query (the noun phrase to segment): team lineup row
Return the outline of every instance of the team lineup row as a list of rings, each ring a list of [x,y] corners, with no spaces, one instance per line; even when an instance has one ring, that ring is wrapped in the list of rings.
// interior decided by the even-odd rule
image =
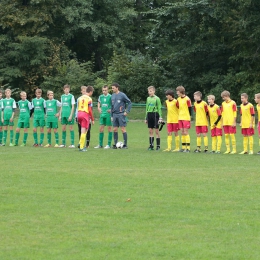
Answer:
[[[69,125],[70,137],[70,143],[69,148],[75,148],[74,141],[74,132],[73,127],[75,119],[78,119],[80,139],[79,144],[79,151],[86,151],[86,136],[90,129],[91,123],[94,124],[94,120],[92,108],[93,106],[91,97],[95,88],[82,86],[81,89],[82,96],[78,98],[77,104],[74,97],[70,92],[70,88],[68,84],[63,87],[64,93],[61,97],[61,102],[55,99],[52,91],[47,92],[47,101],[42,98],[42,89],[37,89],[35,93],[36,97],[30,103],[26,98],[26,93],[22,91],[20,94],[22,100],[18,101],[19,115],[15,136],[15,141],[13,144],[14,134],[13,128],[14,124],[14,111],[16,107],[16,102],[11,97],[11,89],[5,89],[5,99],[2,99],[2,94],[0,91],[0,107],[2,111],[0,114],[0,146],[6,145],[8,125],[10,130],[10,146],[17,146],[19,141],[21,127],[24,129],[24,136],[22,146],[26,145],[30,123],[30,118],[34,113],[33,122],[33,130],[34,146],[43,146],[44,136],[44,128],[46,125],[47,131],[47,139],[48,143],[44,147],[51,147],[51,129],[53,129],[55,137],[55,143],[54,147],[66,147],[66,126]],[[220,153],[222,142],[222,129],[223,127],[225,138],[226,150],[225,154],[236,154],[236,129],[237,107],[235,102],[231,99],[229,91],[224,91],[220,94],[223,100],[221,107],[215,104],[215,96],[209,95],[207,98],[208,103],[202,100],[202,93],[198,91],[194,93],[194,100],[195,122],[197,138],[197,147],[194,152],[201,153],[202,136],[204,143],[204,152],[209,152],[208,137],[208,123],[210,126],[212,141],[212,153]],[[126,115],[131,111],[131,100],[121,91],[118,83],[113,83],[112,87],[113,95],[108,94],[108,86],[104,86],[98,100],[98,110],[100,114],[99,143],[95,148],[117,148],[118,136],[118,128],[120,127],[122,131],[124,141],[122,148],[127,149]],[[174,99],[174,90],[166,90],[167,126],[167,148],[164,152],[190,152],[190,138],[189,133],[192,110],[192,104],[190,98],[186,96],[184,87],[180,86],[175,89],[179,98]],[[160,150],[160,140],[159,125],[163,123],[161,101],[155,94],[155,88],[151,85],[148,89],[148,97],[146,103],[145,121],[149,129],[149,145],[148,150],[154,150],[154,140],[156,137],[156,150]],[[253,154],[253,141],[255,118],[255,113],[254,106],[248,102],[248,96],[244,92],[241,96],[241,126],[243,138],[243,151],[239,154]],[[260,122],[260,94],[255,94],[255,101],[257,104],[258,119]],[[59,144],[58,123],[59,119],[62,126],[62,144]],[[108,141],[106,146],[103,146],[104,132],[105,125],[108,129]],[[172,133],[175,137],[175,149],[172,150]],[[38,142],[37,128],[40,128],[40,137]],[[260,123],[258,123],[258,132],[260,138]],[[112,135],[114,135],[114,145],[112,146]],[[179,130],[181,133],[181,146],[180,143]],[[230,148],[230,140],[231,138],[232,152]]]

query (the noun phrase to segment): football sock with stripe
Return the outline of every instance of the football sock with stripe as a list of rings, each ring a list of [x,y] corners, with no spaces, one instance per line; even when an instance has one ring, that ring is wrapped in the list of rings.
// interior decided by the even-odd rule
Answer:
[[[10,130],[10,143],[12,143],[13,142],[14,132],[13,130]]]
[[[182,149],[186,149],[186,136],[182,135],[181,137],[182,145]]]
[[[44,133],[40,133],[40,144],[43,144],[44,137]]]
[[[217,138],[218,137],[214,136],[212,138],[212,151],[216,151],[217,147]]]
[[[59,133],[57,131],[55,134],[55,140],[56,144],[59,144]]]
[[[4,130],[3,135],[3,143],[6,144],[7,136],[7,130]]]
[[[172,144],[172,136],[168,136],[167,139],[167,148],[171,150]]]
[[[20,134],[19,132],[16,132],[15,139],[15,144],[18,145]]]
[[[156,143],[157,147],[161,148],[160,147],[160,138],[156,138]]]
[[[62,131],[62,145],[65,145],[66,143],[66,131]]]
[[[190,150],[190,135],[186,135],[186,149]]]
[[[51,133],[47,133],[47,136],[48,144],[52,145],[51,144]]]

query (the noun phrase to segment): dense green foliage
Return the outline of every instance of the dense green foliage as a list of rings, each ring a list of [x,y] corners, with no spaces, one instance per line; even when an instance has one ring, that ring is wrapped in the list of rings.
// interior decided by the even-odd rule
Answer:
[[[85,84],[92,84],[98,89],[104,84],[110,84],[114,81],[118,81],[122,85],[122,89],[136,102],[145,101],[146,90],[149,85],[154,85],[159,89],[158,94],[163,97],[163,91],[167,88],[174,88],[179,85],[185,86],[189,95],[200,89],[204,95],[212,93],[219,97],[220,92],[225,89],[229,90],[232,94],[234,99],[238,101],[240,92],[248,92],[250,96],[259,91],[260,67],[259,57],[260,19],[260,2],[256,0],[234,0],[230,1],[218,0],[173,0],[169,1],[161,0],[113,0],[77,0],[73,1],[35,0],[1,0],[0,5],[0,85],[6,84],[15,89],[26,90],[31,97],[35,88],[39,86],[45,90],[50,88],[59,93],[63,84],[69,83],[74,91],[78,94],[78,86]]]

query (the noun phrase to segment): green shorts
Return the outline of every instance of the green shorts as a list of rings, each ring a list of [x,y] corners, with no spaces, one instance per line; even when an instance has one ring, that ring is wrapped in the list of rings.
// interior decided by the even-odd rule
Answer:
[[[34,119],[33,122],[33,127],[35,128],[40,127],[44,127],[45,125],[45,120],[43,119]]]
[[[17,128],[30,128],[30,122],[29,121],[23,122],[22,123],[19,119],[18,121]]]
[[[2,119],[0,119],[0,126],[3,126]]]
[[[62,117],[61,120],[61,124],[64,125],[74,125],[74,121],[75,121],[73,117],[71,121],[68,121],[68,118],[70,117]]]
[[[4,120],[3,126],[14,126],[14,121],[10,122],[10,120]]]
[[[46,127],[48,128],[52,128],[53,129],[58,128],[58,122],[46,122]]]
[[[101,114],[100,119],[99,121],[100,125],[108,126],[112,126],[111,117],[110,113],[109,115],[106,115],[102,116]]]

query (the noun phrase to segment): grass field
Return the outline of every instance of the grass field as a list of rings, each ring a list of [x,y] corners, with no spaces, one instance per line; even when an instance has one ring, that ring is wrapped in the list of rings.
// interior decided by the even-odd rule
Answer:
[[[29,135],[28,147],[0,147],[1,168],[0,175],[1,202],[0,207],[0,259],[147,259],[260,259],[260,194],[259,155],[229,155],[168,153],[148,151],[148,136],[146,127],[144,123],[130,122],[128,126],[129,150],[108,150],[91,148],[85,153],[79,153],[76,149],[32,148],[32,135]],[[91,143],[92,147],[98,144],[98,124],[93,127]],[[242,139],[240,133],[237,133],[238,151],[242,151]],[[166,128],[162,132],[162,148],[166,148]],[[192,149],[194,151],[196,139],[192,128]],[[255,138],[255,152],[258,151],[256,136]]]

